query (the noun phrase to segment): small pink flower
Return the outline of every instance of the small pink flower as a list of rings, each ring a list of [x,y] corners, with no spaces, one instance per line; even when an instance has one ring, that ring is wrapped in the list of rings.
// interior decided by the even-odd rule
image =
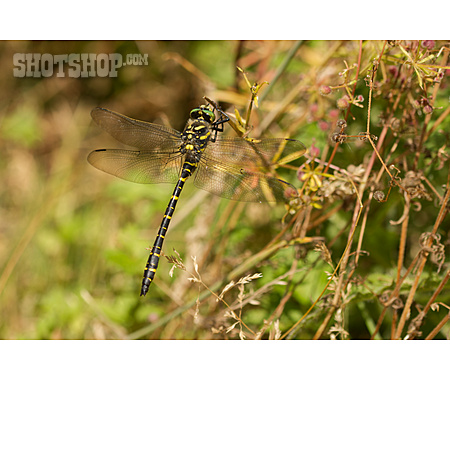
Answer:
[[[329,123],[323,120],[319,120],[318,123],[319,129],[322,131],[328,131],[330,127]]]
[[[319,93],[322,95],[329,95],[331,92],[331,88],[330,86],[322,85],[319,89]]]
[[[340,111],[337,109],[331,109],[328,114],[331,120],[335,120],[339,117]]]
[[[394,76],[394,77],[398,76],[398,67],[396,66],[389,66],[388,70],[390,74]]]
[[[311,157],[315,158],[319,156],[320,152],[319,148],[312,144],[310,148],[309,153]]]
[[[422,46],[427,49],[430,50],[432,50],[433,49],[435,45],[435,41],[433,40],[426,40],[422,41]]]

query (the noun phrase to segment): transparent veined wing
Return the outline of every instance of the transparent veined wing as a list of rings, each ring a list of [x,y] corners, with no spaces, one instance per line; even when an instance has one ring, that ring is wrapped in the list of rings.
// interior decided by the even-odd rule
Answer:
[[[178,148],[181,142],[181,133],[176,130],[160,125],[133,119],[123,115],[104,108],[98,107],[91,111],[91,116],[96,123],[98,125],[121,143],[140,149],[158,152],[159,147],[163,147],[167,150],[172,142],[173,148]]]
[[[292,185],[268,173],[269,169],[274,165],[272,160],[275,155],[283,153],[289,154],[294,152],[299,156],[305,152],[306,148],[300,141],[291,139],[274,139],[248,140],[238,137],[234,138],[219,138],[214,142],[210,142],[201,160],[193,181],[197,187],[208,191],[225,198],[242,201],[267,202],[274,201],[285,202],[296,190]]]
[[[179,150],[181,142],[181,133],[173,129],[156,124],[140,121],[103,108],[95,108],[90,114],[97,124],[117,140],[122,143],[136,148],[136,150],[116,149],[102,149],[91,152],[88,156],[88,162],[98,169],[128,181],[139,183],[159,183],[168,182],[172,183],[177,182],[182,165],[182,155]]]
[[[145,184],[156,183],[174,183],[178,180],[182,165],[182,154],[173,152],[164,154],[153,153],[144,150],[105,149],[103,150],[95,150],[88,155],[88,162],[98,169],[102,171],[128,181]]]

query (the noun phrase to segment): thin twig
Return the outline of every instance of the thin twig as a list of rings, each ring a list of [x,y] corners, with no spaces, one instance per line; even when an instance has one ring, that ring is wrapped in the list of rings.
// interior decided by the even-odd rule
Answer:
[[[409,315],[411,306],[423,271],[430,252],[425,251],[421,251],[419,259],[418,268],[415,278],[404,307],[395,335],[395,339],[400,339],[404,326]],[[448,204],[450,197],[450,187],[447,182],[447,189],[438,214],[431,233],[425,244],[426,247],[430,247],[432,244],[433,237],[431,237],[437,233],[439,227],[448,211]]]

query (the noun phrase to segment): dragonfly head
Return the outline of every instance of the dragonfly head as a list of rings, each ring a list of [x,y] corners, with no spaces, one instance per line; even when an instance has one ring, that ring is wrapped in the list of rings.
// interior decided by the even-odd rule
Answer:
[[[190,112],[190,115],[191,119],[198,120],[200,119],[212,124],[215,120],[215,116],[214,112],[210,110],[208,106],[203,105],[199,107],[194,109]]]

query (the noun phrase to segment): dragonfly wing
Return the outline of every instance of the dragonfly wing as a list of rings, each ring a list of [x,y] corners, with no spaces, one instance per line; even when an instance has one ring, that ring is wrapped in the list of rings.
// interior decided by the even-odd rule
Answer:
[[[297,153],[297,157],[306,152],[306,148],[303,143],[297,140],[291,139],[269,138],[260,140],[252,139],[254,140],[237,137],[218,137],[216,141],[209,144],[206,152],[208,158],[222,161],[225,163],[254,167],[261,169],[267,168],[274,164],[273,160],[276,155]]]
[[[168,147],[168,142],[172,142],[172,147],[177,148],[181,142],[181,133],[173,129],[156,124],[146,122],[130,118],[121,114],[103,108],[97,107],[91,113],[93,120],[103,129],[120,142],[127,145],[141,149],[152,151],[161,146]]]
[[[204,189],[224,198],[242,201],[267,202],[275,201],[284,202],[289,198],[289,194],[295,193],[296,189],[292,185],[265,172],[273,165],[272,158],[277,154],[298,152],[298,156],[306,151],[305,146],[300,141],[288,139],[266,139],[259,141],[251,141],[241,138],[218,138],[215,143],[210,142],[200,162],[198,171],[195,177],[194,184],[199,188]]]
[[[88,155],[88,162],[98,169],[128,181],[147,184],[148,183],[177,182],[182,164],[182,156],[179,149],[181,142],[181,135],[178,131],[159,125],[136,120],[112,111],[102,108],[95,108],[91,113],[93,120],[103,129],[120,142],[136,148],[138,150],[112,149],[95,150]]]
[[[291,184],[270,175],[256,172],[250,172],[243,169],[238,170],[234,165],[227,168],[224,164],[216,165],[205,164],[201,162],[197,173],[194,178],[194,183],[197,187],[208,191],[221,197],[234,200],[252,202],[284,202],[289,199],[289,191],[295,193],[295,189]]]
[[[113,149],[95,150],[88,155],[88,162],[98,169],[107,173],[128,181],[145,184],[154,183],[162,183],[166,182],[175,183],[178,179],[182,164],[182,157],[180,153],[174,152],[172,148],[168,151],[164,151],[160,148],[153,151],[138,151],[119,149]]]

